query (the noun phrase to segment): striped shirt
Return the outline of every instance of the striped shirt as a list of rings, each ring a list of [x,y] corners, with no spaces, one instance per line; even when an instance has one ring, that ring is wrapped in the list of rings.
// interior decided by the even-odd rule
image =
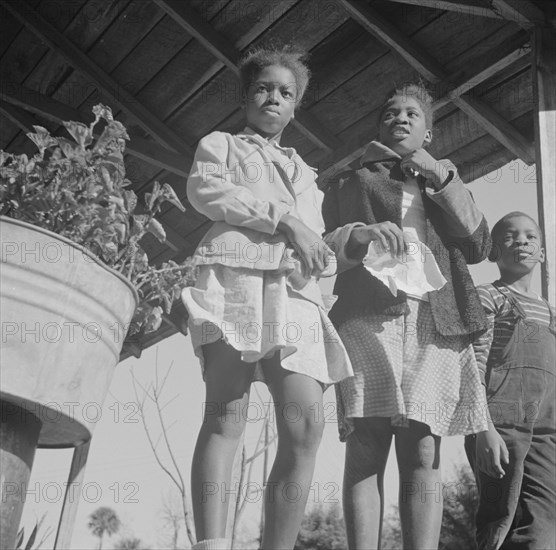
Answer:
[[[478,295],[486,313],[488,326],[487,331],[475,340],[473,344],[482,383],[485,384],[485,378],[488,369],[500,364],[503,351],[511,338],[517,321],[517,316],[509,301],[494,285],[489,283],[477,286]],[[541,297],[536,298],[522,294],[509,287],[506,287],[522,308],[525,319],[523,323],[525,333],[522,338],[526,338],[533,343],[540,326],[550,327],[551,313],[547,302]]]

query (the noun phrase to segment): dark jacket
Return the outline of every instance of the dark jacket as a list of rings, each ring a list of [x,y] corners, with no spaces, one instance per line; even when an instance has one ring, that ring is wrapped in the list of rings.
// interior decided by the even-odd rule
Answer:
[[[329,316],[337,327],[348,318],[367,313],[397,316],[407,312],[407,295],[400,291],[395,298],[385,285],[365,269],[360,258],[347,260],[349,269],[341,273],[342,257],[346,259],[345,252],[340,234],[346,235],[347,228],[337,229],[355,222],[370,224],[390,221],[401,227],[403,184],[404,176],[401,170],[398,155],[379,143],[373,142],[368,149],[360,169],[342,173],[328,186],[323,203],[323,215],[326,228],[326,241],[337,249],[339,269],[334,291],[338,298]],[[437,331],[444,335],[467,335],[483,332],[486,327],[486,318],[466,264],[479,263],[487,257],[491,246],[490,234],[485,218],[479,211],[459,178],[455,166],[449,161],[438,161],[448,165],[452,179],[439,191],[434,192],[426,187],[424,177],[418,176],[426,217],[426,244],[432,252],[441,271],[447,282],[440,290],[429,292],[428,296]]]

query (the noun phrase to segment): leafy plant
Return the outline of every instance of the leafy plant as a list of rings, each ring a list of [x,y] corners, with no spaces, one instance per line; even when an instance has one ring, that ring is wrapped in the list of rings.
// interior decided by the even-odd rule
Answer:
[[[155,217],[166,200],[184,212],[184,207],[170,185],[156,181],[151,192],[145,194],[144,207],[139,211],[137,195],[129,188],[131,182],[126,178],[123,157],[126,141],[129,137],[124,126],[113,118],[110,108],[100,104],[93,107],[94,121],[89,125],[72,121],[63,123],[72,139],[52,136],[44,127],[34,126],[35,132],[27,134],[39,151],[31,158],[24,154],[16,155],[0,150],[0,214],[24,221],[54,232],[86,248],[106,264],[124,275],[135,287],[139,296],[139,303],[128,334],[154,331],[160,326],[163,312],[169,313],[173,303],[179,296],[182,287],[194,281],[194,269],[190,259],[179,265],[171,260],[157,268],[149,265],[147,255],[139,243],[148,232],[162,242],[166,239],[164,228]],[[94,129],[102,121],[106,122],[100,135],[95,135]]]

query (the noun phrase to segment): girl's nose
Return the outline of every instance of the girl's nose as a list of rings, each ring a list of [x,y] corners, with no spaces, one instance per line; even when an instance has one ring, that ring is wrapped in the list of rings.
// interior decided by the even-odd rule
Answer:
[[[275,89],[277,88],[272,88],[269,92],[268,97],[268,101],[272,103],[277,104],[278,102],[278,98],[279,90]]]

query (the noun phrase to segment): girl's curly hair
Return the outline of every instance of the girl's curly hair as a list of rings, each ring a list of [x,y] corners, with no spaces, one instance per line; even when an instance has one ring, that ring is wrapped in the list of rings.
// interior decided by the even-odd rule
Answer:
[[[274,65],[284,67],[292,72],[295,78],[296,87],[297,91],[295,101],[297,107],[300,104],[308,85],[310,77],[310,71],[306,63],[308,55],[306,51],[290,46],[284,46],[280,47],[262,47],[251,50],[240,60],[239,65],[241,90],[244,97],[251,82],[255,80],[258,74],[266,67]]]
[[[417,101],[421,107],[425,116],[425,121],[428,129],[432,129],[433,125],[433,111],[432,106],[434,101],[432,96],[425,86],[423,82],[419,81],[420,82],[410,82],[397,85],[386,94],[383,104],[381,106],[379,114],[379,124],[382,119],[384,112],[388,107],[391,101],[394,97],[401,96],[405,98],[411,97]]]

